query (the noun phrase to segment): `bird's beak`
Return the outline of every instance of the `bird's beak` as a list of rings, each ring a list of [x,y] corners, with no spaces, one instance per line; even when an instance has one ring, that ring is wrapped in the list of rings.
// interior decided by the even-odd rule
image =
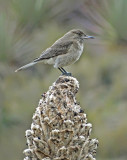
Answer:
[[[95,37],[91,36],[86,35],[84,38],[85,39],[95,39],[93,38]]]

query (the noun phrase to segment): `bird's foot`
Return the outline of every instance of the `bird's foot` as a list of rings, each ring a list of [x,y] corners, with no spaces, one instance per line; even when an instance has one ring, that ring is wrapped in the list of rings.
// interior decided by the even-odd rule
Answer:
[[[73,75],[69,72],[65,72],[61,74],[67,76],[71,76]]]
[[[62,68],[58,68],[62,73],[62,75],[68,76],[72,76],[72,74],[68,72],[63,68],[61,67]]]

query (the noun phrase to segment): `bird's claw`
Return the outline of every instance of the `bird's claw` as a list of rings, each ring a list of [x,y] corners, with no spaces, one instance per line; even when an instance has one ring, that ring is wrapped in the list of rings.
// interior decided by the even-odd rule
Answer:
[[[61,74],[67,76],[71,76],[73,75],[65,70],[65,69],[61,67],[60,69],[60,66],[58,69],[63,73]]]
[[[64,72],[66,73],[62,73],[62,75],[68,76],[72,76],[73,75],[69,72]]]

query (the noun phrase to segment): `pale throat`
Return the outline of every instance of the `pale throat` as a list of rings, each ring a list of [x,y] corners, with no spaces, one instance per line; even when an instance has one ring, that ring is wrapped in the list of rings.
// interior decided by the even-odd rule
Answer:
[[[82,54],[84,47],[84,43],[79,41],[76,43],[78,44],[78,48]]]

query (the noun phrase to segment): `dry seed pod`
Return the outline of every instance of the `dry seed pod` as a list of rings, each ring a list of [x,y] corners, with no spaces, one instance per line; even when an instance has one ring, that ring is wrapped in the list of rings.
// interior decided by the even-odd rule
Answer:
[[[48,92],[43,94],[38,106],[33,116],[33,121],[31,125],[31,129],[26,131],[26,136],[28,147],[28,149],[24,150],[25,157],[24,160],[81,160],[95,160],[95,156],[98,144],[98,139],[90,139],[89,137],[91,133],[92,128],[92,124],[87,123],[86,115],[79,105],[76,100],[75,95],[78,91],[79,87],[79,82],[75,78],[66,76],[60,76],[56,82],[49,88]]]

